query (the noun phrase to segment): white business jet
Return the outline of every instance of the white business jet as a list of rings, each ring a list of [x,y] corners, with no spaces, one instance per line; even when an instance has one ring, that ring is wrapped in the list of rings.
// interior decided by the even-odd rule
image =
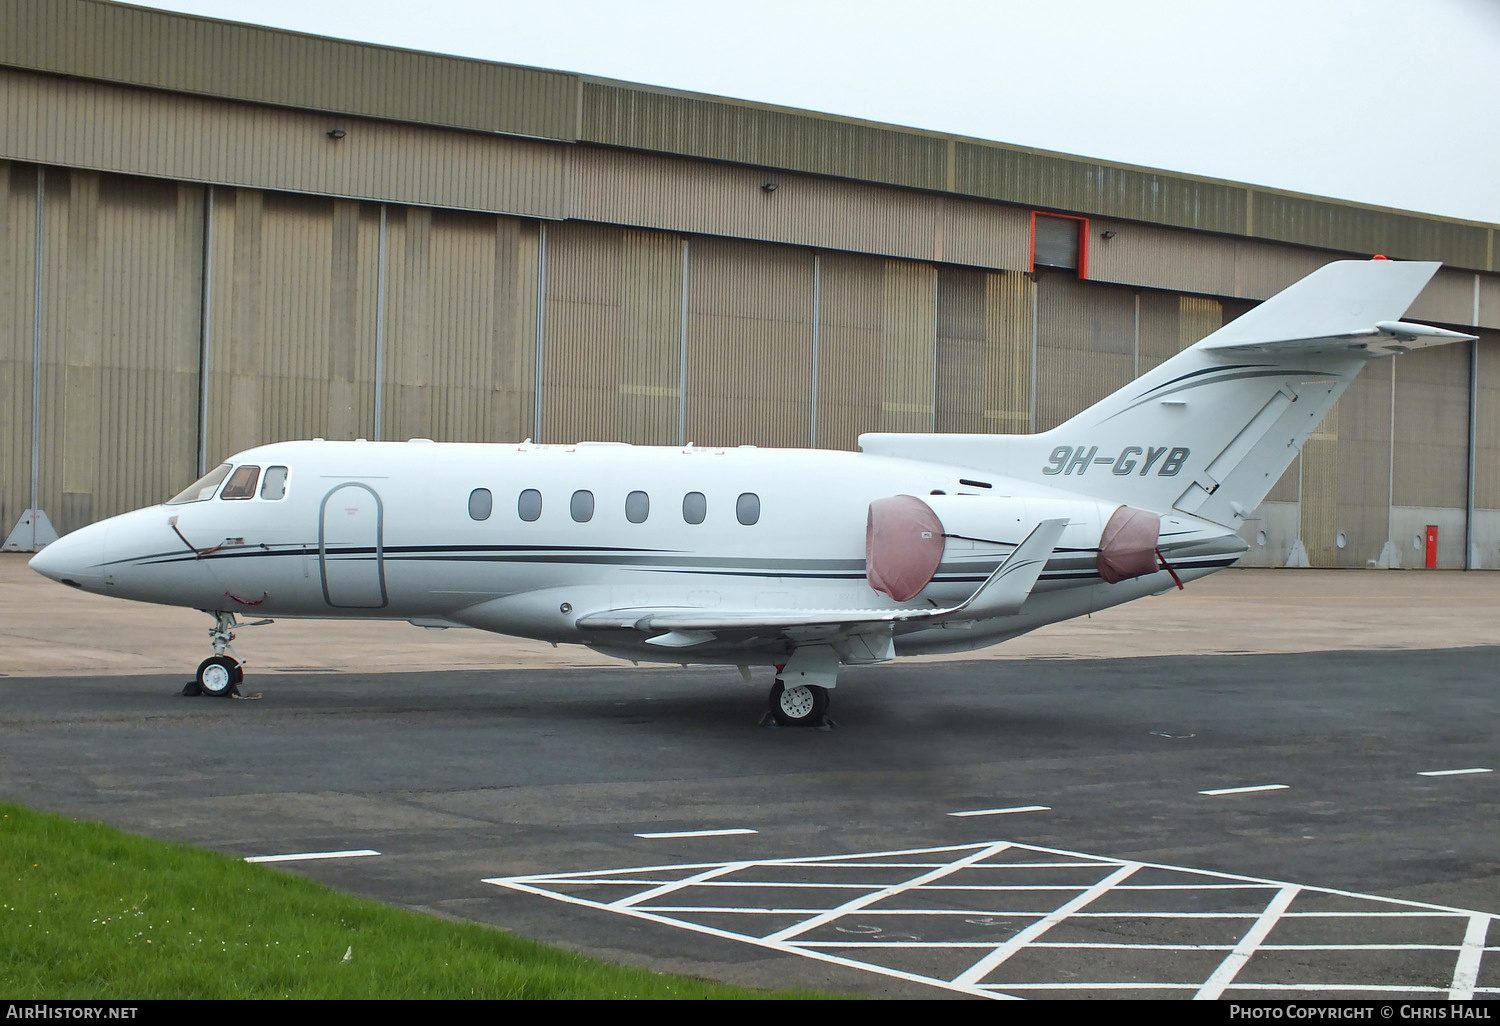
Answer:
[[[237,454],[168,502],[94,523],[50,544],[30,562],[40,574],[90,592],[203,610],[213,616],[212,654],[196,672],[202,694],[234,694],[243,672],[229,645],[241,616],[405,620],[424,627],[468,627],[547,641],[578,643],[627,659],[672,662],[776,667],[769,711],[782,725],[821,723],[841,666],[884,662],[902,654],[966,651],[989,646],[1050,624],[1172,588],[1234,563],[1247,548],[1237,533],[1353,378],[1372,358],[1474,337],[1398,320],[1440,265],[1379,259],[1329,264],[1060,426],[1037,435],[865,434],[859,452],[705,447],[301,441],[264,445]]]

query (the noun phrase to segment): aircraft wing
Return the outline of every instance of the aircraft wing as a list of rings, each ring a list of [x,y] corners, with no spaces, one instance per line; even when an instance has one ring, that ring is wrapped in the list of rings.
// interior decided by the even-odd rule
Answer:
[[[885,628],[893,631],[899,626],[977,620],[1016,614],[1028,597],[1068,522],[1065,517],[1040,522],[966,601],[954,606],[924,609],[736,610],[720,608],[660,608],[614,609],[586,615],[577,621],[578,628],[600,630],[632,630],[659,635],[647,642],[664,647],[690,647],[728,634],[751,635],[782,635],[796,641],[864,633]]]

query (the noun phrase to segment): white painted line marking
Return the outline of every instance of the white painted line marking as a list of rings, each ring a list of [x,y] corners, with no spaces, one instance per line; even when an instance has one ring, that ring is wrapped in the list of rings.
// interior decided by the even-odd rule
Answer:
[[[310,860],[377,856],[381,854],[379,851],[365,849],[343,851],[300,853],[247,857],[243,860],[250,863],[268,863]]]
[[[947,814],[952,817],[973,817],[1043,811],[1050,811],[1050,807],[1035,805],[1029,806],[953,812]]]
[[[828,910],[770,935],[766,939],[773,942],[783,942],[866,907],[910,890],[924,888],[936,881],[963,869],[972,863],[987,859],[1010,847],[1009,842],[998,842],[979,849],[940,868],[898,884],[870,891],[861,897]]]
[[[633,836],[645,839],[666,839],[756,834],[756,830],[745,828],[731,828],[710,830],[669,832],[638,833]]]
[[[1494,771],[1488,768],[1469,768],[1465,769],[1458,769],[1420,772],[1418,775],[1434,777],[1439,776],[1474,774],[1489,773]]]
[[[1084,854],[996,841],[978,844],[719,864],[686,864],[488,879],[487,883],[584,907],[607,911],[790,954],[991,999],[1038,993],[1194,991],[1217,988],[1222,996],[1268,990],[1290,994],[1358,993],[1487,998],[1500,996],[1500,988],[1476,986],[1485,956],[1500,953],[1488,930],[1490,913],[1152,863],[1125,863]],[[1048,950],[1192,951],[1221,956],[1211,980],[1110,981],[1102,980],[979,982],[997,966],[1030,947]],[[1451,974],[1438,973],[1429,983],[1397,986],[1343,982],[1269,984],[1236,981],[1246,962],[1265,951],[1354,952],[1375,950],[1452,956]],[[948,880],[933,856],[963,854],[964,873],[1088,867],[1092,879],[1078,882],[1072,898],[1049,915],[1034,904],[1006,912],[985,901],[978,910],[949,902],[952,895],[973,891],[1057,891],[1053,886],[1034,884],[971,885]],[[1377,918],[1392,922],[1462,921],[1463,944],[1268,944],[1277,920],[1357,921]],[[1069,922],[1106,923],[1119,919],[1182,923],[1243,921],[1239,943],[1119,944],[1047,936],[1049,928]],[[1135,895],[1199,889],[1266,891],[1248,907],[1239,903],[1214,912],[1175,912],[1136,907],[1090,911],[1090,902],[1125,890]],[[1025,945],[937,939],[949,932],[934,923],[935,937],[923,941],[899,929],[912,917],[959,917],[977,926],[992,926],[1004,918],[1031,923]],[[775,889],[791,885],[786,896],[811,899],[780,907],[693,902],[667,905],[671,891],[690,886],[692,898],[707,897],[700,888],[731,898],[745,887]],[[842,880],[814,883],[774,879],[787,867],[803,870],[878,870],[877,879],[851,874],[870,897],[841,902],[850,884]],[[949,956],[980,956],[956,979],[942,968],[896,969],[886,963],[891,957],[918,958],[923,950]],[[1366,907],[1298,912],[1282,906],[1288,893],[1354,898]],[[647,892],[612,904],[563,891],[628,883]],[[1182,882],[1131,884],[1128,873],[1143,868],[1187,876]],[[925,884],[912,880],[893,886],[887,874],[893,865],[920,872]],[[819,921],[861,938],[836,939],[809,933]],[[699,921],[705,915],[738,917],[739,927],[711,927]],[[1001,861],[973,862],[978,849],[987,849]],[[777,929],[789,915],[801,921],[789,930]],[[827,904],[818,908],[818,887],[828,888]],[[896,932],[885,936],[880,925],[894,920]],[[940,907],[934,907],[929,891],[938,892]],[[880,894],[896,900],[877,907]],[[848,917],[844,926],[835,918],[841,910]],[[1030,857],[1010,863],[1012,853]]]
[[[1462,948],[1457,961],[1449,994],[1450,1000],[1473,1000],[1490,917],[1483,914],[1476,914],[1470,918]]]
[[[987,956],[977,961],[968,969],[954,978],[955,984],[979,986],[988,974],[1042,934],[1106,893],[1141,868],[1142,864],[1125,862],[1120,868],[1074,898],[1019,932]]]
[[[1216,796],[1286,789],[1290,785],[1280,784],[1263,785],[1207,790],[1201,790],[1198,794],[1209,796]]]
[[[649,890],[635,894],[611,903],[611,907],[622,911],[631,906],[649,902],[658,896],[674,892],[686,887],[701,885],[720,876],[746,869],[754,865],[754,862],[734,862],[716,866],[694,875],[660,885]]]
[[[1195,995],[1195,999],[1217,1000],[1261,944],[1301,889],[1296,886],[1288,886],[1279,891],[1231,953],[1225,958]]]

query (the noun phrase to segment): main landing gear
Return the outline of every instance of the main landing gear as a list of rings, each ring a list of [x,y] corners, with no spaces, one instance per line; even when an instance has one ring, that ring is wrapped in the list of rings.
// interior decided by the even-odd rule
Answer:
[[[823,686],[795,684],[788,688],[782,679],[776,678],[769,694],[770,714],[779,726],[819,726],[824,724],[825,716],[830,700],[828,690]]]
[[[231,697],[239,695],[238,686],[245,679],[241,663],[228,652],[232,652],[231,643],[235,637],[234,628],[267,624],[272,620],[263,620],[247,623],[239,622],[233,612],[215,611],[215,625],[208,632],[215,653],[199,665],[194,681],[187,684],[182,691],[186,695],[203,695],[211,697]]]
[[[803,726],[827,728],[833,725],[826,715],[830,699],[829,692],[836,684],[841,662],[838,653],[828,644],[806,644],[795,648],[785,664],[777,666],[775,679],[768,698],[770,716],[778,726]]]

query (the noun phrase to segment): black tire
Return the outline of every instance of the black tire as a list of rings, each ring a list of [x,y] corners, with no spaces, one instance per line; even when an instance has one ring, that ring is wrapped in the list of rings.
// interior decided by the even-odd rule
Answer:
[[[243,680],[243,672],[236,660],[227,656],[216,656],[205,660],[200,664],[196,676],[196,680],[202,694],[211,697],[228,697],[234,693],[236,686]]]
[[[788,688],[780,678],[774,682],[769,697],[770,712],[779,726],[816,726],[822,722],[829,704],[829,695],[827,689],[816,685],[794,685]]]

